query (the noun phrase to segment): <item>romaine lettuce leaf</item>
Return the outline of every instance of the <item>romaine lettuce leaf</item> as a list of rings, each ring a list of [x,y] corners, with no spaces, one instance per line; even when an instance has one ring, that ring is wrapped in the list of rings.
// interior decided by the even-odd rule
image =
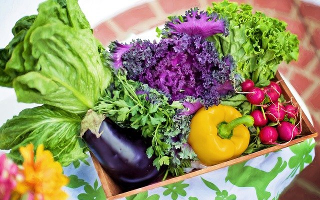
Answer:
[[[45,148],[49,150],[53,153],[55,160],[59,161],[64,166],[69,165],[72,161],[85,158],[87,156],[86,152],[87,148],[79,136],[81,123],[81,119],[78,115],[70,113],[58,108],[46,105],[41,106],[21,111],[19,115],[14,117],[6,122],[0,129],[0,149],[11,149],[9,156],[15,161],[19,163],[23,160],[19,152],[19,147],[24,146],[32,142],[36,147],[41,144],[44,144]]]
[[[9,76],[8,74],[4,72],[6,65],[6,64],[9,60],[12,54],[14,49],[19,45],[20,47],[23,43],[23,41],[27,32],[33,23],[36,17],[36,15],[31,15],[33,16],[26,16],[17,21],[14,27],[12,28],[12,32],[14,37],[6,47],[2,49],[0,49],[0,86],[11,87],[12,87],[13,77]]]
[[[88,109],[93,108],[98,99],[110,83],[111,73],[108,67],[104,66],[102,59],[102,53],[103,47],[94,37],[89,24],[81,10],[76,0],[57,1],[53,0],[49,0],[39,5],[37,17],[26,34],[23,41],[18,44],[15,48],[3,71],[7,81],[10,76],[11,83],[5,85],[13,85],[19,102],[45,104],[58,107],[70,112],[84,115]]]

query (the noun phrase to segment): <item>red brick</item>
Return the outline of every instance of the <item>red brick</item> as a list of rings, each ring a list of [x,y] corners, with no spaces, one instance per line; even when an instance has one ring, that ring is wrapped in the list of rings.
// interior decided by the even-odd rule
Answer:
[[[177,11],[183,10],[187,10],[191,8],[198,7],[200,6],[200,2],[199,4],[198,0],[159,0],[159,2],[162,8],[165,12],[170,14]],[[180,13],[183,14],[185,13]]]
[[[318,63],[314,69],[313,72],[314,75],[318,76],[319,79],[320,77],[320,62],[318,62]]]
[[[97,38],[104,46],[109,44],[107,43],[116,38],[116,34],[112,29],[112,28],[108,26],[106,22],[104,22],[98,25],[98,26],[94,28],[93,33],[96,38]]]
[[[300,73],[296,72],[295,72],[292,77],[291,76],[290,82],[300,95],[302,95],[304,92],[306,90],[311,86],[313,82],[309,79]]]
[[[320,115],[317,119],[317,117],[313,115],[312,118],[313,123],[314,127],[316,130],[316,132],[320,134]],[[316,137],[317,141],[320,141],[320,135],[318,135],[317,139]],[[320,164],[320,161],[319,162]]]
[[[320,86],[318,86],[312,93],[311,97],[308,99],[306,103],[311,107],[317,111],[320,111]]]
[[[297,35],[299,40],[302,41],[302,40],[305,35],[306,30],[306,26],[299,20],[295,20],[290,18],[278,15],[278,16],[275,17],[283,21],[284,21],[288,24],[287,29],[288,30],[293,33]]]
[[[304,48],[301,44],[299,47],[299,56],[297,61],[292,61],[294,62],[290,63],[301,68],[306,68],[307,64],[312,60],[315,55],[315,52],[311,50]]]
[[[288,78],[287,74],[290,66],[285,63],[281,63],[278,68],[278,70],[284,77]]]
[[[262,8],[266,8],[271,9],[278,11],[289,13],[293,4],[293,0],[254,0],[254,6],[258,6]]]
[[[280,195],[279,200],[286,200],[290,199],[295,200],[306,200],[306,199],[310,200],[315,199],[319,199],[319,197],[315,194],[314,194],[306,189],[302,187],[296,183],[289,186],[291,187],[287,189],[284,193]]]
[[[304,16],[314,20],[320,20],[320,7],[316,5],[309,3],[301,1],[299,11],[300,9],[300,13]]]
[[[167,20],[165,19],[161,20],[156,20],[152,21],[152,25],[151,23],[148,27],[145,27],[145,30],[135,30],[134,32],[135,34],[139,34],[145,32],[147,30],[154,30],[154,36],[156,36],[156,28],[161,26],[164,25]]]
[[[155,15],[151,9],[149,4],[147,3],[130,9],[114,17],[113,20],[119,27],[125,31],[126,31],[130,28],[142,22],[150,19],[155,17]]]
[[[314,43],[314,45],[318,48],[316,49],[320,49],[320,28],[319,28],[315,30],[312,35],[312,41],[310,42]]]
[[[233,0],[230,2],[237,2],[238,4],[247,3],[248,5],[249,1],[247,0]],[[209,6],[213,5],[212,4],[212,2],[221,2],[221,0],[207,0],[208,7]]]

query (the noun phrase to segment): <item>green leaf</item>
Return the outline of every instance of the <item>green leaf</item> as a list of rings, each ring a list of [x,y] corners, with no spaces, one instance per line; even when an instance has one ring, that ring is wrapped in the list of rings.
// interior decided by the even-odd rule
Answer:
[[[148,192],[147,191],[137,194],[135,198],[133,199],[136,200],[145,200],[148,196]]]
[[[150,196],[145,200],[159,200],[160,198],[161,197],[157,194],[154,194]]]
[[[94,189],[96,190],[98,187],[98,183],[97,179],[94,183]]]
[[[168,189],[164,191],[163,194],[165,196],[167,196],[172,193],[172,191]]]
[[[243,103],[243,102],[247,101],[247,100],[246,96],[242,94],[237,94],[239,95],[236,95],[232,97],[221,101],[221,102],[222,105],[226,105],[236,107]]]
[[[78,115],[72,114],[58,108],[45,105],[37,107],[23,110],[20,114],[7,121],[0,129],[0,149],[11,149],[9,156],[16,162],[20,163],[23,161],[19,151],[19,147],[24,146],[32,142],[36,148],[39,144],[43,144],[46,149],[51,151],[55,160],[60,162],[63,166],[67,166],[76,160],[87,158],[87,148],[79,136],[81,119]]]
[[[99,97],[104,93],[104,89],[110,84],[111,76],[110,68],[106,67],[102,62],[100,51],[102,46],[93,35],[92,30],[89,24],[81,10],[76,0],[66,0],[66,6],[61,6],[56,0],[48,0],[39,5],[38,14],[31,26],[27,31],[23,40],[13,51],[12,55],[6,64],[5,70],[0,73],[4,72],[13,79],[12,85],[14,88],[19,102],[45,104],[57,107],[72,113],[83,114],[95,105]]]
[[[85,159],[80,160],[85,164],[85,165],[90,166],[90,163]]]
[[[214,184],[212,182],[208,181],[205,179],[201,177],[202,181],[204,182],[207,187],[217,192],[220,192],[219,188]]]
[[[148,116],[146,115],[144,116],[142,116],[141,121],[141,125],[143,126],[147,124]]]
[[[14,50],[17,48],[19,52],[21,50],[23,45],[23,41],[27,32],[30,28],[36,18],[36,15],[30,15],[32,16],[27,16],[23,17],[17,21],[15,25],[12,29],[12,34],[13,32],[14,37],[10,42],[4,49],[0,49],[0,86],[11,87],[12,87],[13,78],[7,73],[5,69],[7,63],[10,59]],[[23,62],[23,58],[21,56],[20,61]]]
[[[172,200],[177,200],[178,196],[179,195],[175,192],[174,191],[171,195]]]
[[[158,112],[157,111],[159,107],[159,105],[153,104],[151,104],[149,108],[149,111],[147,111],[151,114],[152,113]]]
[[[150,147],[148,147],[146,152],[149,159],[150,158],[153,156],[154,152],[153,148],[152,147],[151,145]]]
[[[73,165],[76,170],[80,165],[80,161],[78,160],[76,160],[72,162]]]
[[[290,149],[295,155],[291,157],[288,163],[289,168],[293,170],[290,176],[294,176],[297,170],[301,171],[304,169],[305,165],[306,164],[310,164],[312,161],[312,157],[310,154],[311,152],[314,148],[316,144],[315,142],[312,142],[312,140],[305,140],[305,141],[289,147]]]
[[[145,192],[142,192],[138,194],[127,197],[126,196],[126,200],[159,200],[160,198],[161,197],[157,194],[154,194],[150,196],[148,196],[148,191],[143,191]]]
[[[173,101],[171,105],[170,106],[176,109],[183,109],[184,108],[183,104],[178,101]]]
[[[189,184],[183,184],[183,181],[181,181],[179,182],[173,183],[169,185],[164,186],[164,188],[167,188],[163,193],[164,196],[167,196],[171,194],[171,198],[175,200],[177,199],[179,195],[182,196],[186,196],[187,192],[186,194],[185,188],[189,186]]]
[[[119,114],[117,118],[117,121],[123,122],[124,121],[127,119],[127,116],[129,112],[129,108],[128,107],[124,107],[119,110]]]
[[[270,17],[260,12],[254,12],[251,5],[245,4],[239,4],[227,1],[223,1],[218,3],[213,3],[213,6],[206,9],[210,13],[216,13],[228,21],[229,25],[229,35],[226,37],[219,34],[209,37],[209,40],[214,42],[217,50],[222,56],[232,55],[235,62],[236,69],[235,71],[241,75],[243,79],[252,79],[257,87],[267,86],[269,82],[274,76],[280,63],[283,61],[289,62],[293,60],[297,60],[299,53],[299,41],[296,35],[291,33],[286,30],[286,23],[275,18]]]
[[[97,179],[94,184],[95,189],[89,184],[85,185],[84,189],[86,193],[82,193],[78,195],[78,199],[81,200],[106,200],[106,197],[102,187],[98,187],[98,184]]]
[[[168,156],[164,156],[162,157],[161,157],[159,161],[160,165],[169,165],[170,161],[169,163],[169,157]]]
[[[117,106],[122,108],[123,107],[128,107],[127,103],[125,103],[127,102],[123,100],[119,100],[112,103],[115,104]],[[115,99],[119,98],[119,95],[118,97],[114,97]]]
[[[69,182],[67,186],[67,187],[72,188],[78,188],[87,184],[89,184],[82,179],[79,179],[78,176],[74,175],[70,175],[69,178]]]
[[[157,125],[162,122],[161,121],[160,119],[149,116],[151,124],[153,125]]]

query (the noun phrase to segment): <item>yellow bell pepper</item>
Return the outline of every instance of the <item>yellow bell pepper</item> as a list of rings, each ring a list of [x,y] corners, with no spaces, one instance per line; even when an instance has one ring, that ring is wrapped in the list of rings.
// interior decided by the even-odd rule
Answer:
[[[192,147],[201,162],[205,165],[213,165],[240,156],[245,151],[249,144],[250,136],[249,129],[245,126],[252,126],[255,120],[249,115],[242,116],[241,113],[232,106],[219,105],[210,107],[207,109],[203,108],[199,109],[193,118],[192,117],[190,128],[190,133],[188,138],[188,142]]]

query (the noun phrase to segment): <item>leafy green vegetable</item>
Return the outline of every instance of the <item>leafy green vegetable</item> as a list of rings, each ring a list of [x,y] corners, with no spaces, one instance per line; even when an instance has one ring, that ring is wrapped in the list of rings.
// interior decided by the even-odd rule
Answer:
[[[44,144],[45,148],[53,153],[55,160],[59,161],[63,166],[67,166],[73,161],[79,159],[83,159],[88,155],[84,153],[87,149],[81,138],[78,136],[80,129],[81,119],[78,115],[70,113],[58,108],[46,105],[42,106],[24,110],[18,115],[7,121],[0,129],[0,149],[11,149],[9,156],[17,162],[21,162],[22,158],[19,152],[19,147],[32,143],[33,143],[36,148],[39,144]]]
[[[30,28],[26,32],[23,41],[14,46],[12,54],[5,67],[0,73],[3,80],[0,84],[5,86],[12,85],[16,92],[17,97],[19,102],[46,104],[58,107],[73,113],[85,114],[87,110],[93,107],[106,88],[110,84],[111,74],[109,68],[104,67],[103,58],[103,48],[99,42],[95,39],[89,24],[81,10],[76,0],[57,1],[53,0],[49,0],[39,5],[38,12],[39,12]],[[16,29],[21,30],[18,25]]]
[[[235,95],[227,99],[222,100],[221,103],[223,105],[231,106],[236,107],[240,105],[246,101],[247,101],[247,99],[245,95],[241,94],[236,94],[238,95]]]
[[[33,16],[26,16],[17,21],[15,25],[12,29],[12,32],[14,37],[6,47],[2,49],[0,49],[0,86],[11,87],[12,87],[12,84],[13,78],[7,74],[5,72],[6,63],[8,62],[12,54],[15,47],[19,45],[22,45],[24,39],[27,32],[33,23],[36,17],[36,15],[31,15]]]
[[[299,47],[299,41],[296,35],[286,31],[286,23],[274,18],[268,17],[264,14],[260,12],[252,13],[252,7],[247,4],[238,5],[237,3],[231,3],[226,0],[220,3],[213,3],[213,6],[206,9],[210,13],[216,12],[222,17],[229,21],[229,34],[227,38],[218,34],[209,38],[210,41],[214,41],[217,49],[221,56],[232,55],[237,64],[237,72],[241,74],[244,79],[250,79],[254,81],[258,87],[269,85],[269,80],[273,78],[277,70],[279,63],[283,61],[289,62],[298,58]]]
[[[104,114],[119,125],[123,127],[133,128],[141,131],[142,135],[146,138],[150,138],[151,142],[151,146],[147,150],[148,157],[156,156],[153,164],[159,168],[163,165],[169,165],[169,170],[172,174],[179,175],[183,173],[182,167],[190,166],[190,160],[195,159],[196,155],[187,143],[187,138],[189,131],[190,116],[177,116],[177,111],[184,108],[180,102],[176,101],[169,103],[167,97],[156,90],[140,82],[131,80],[127,80],[126,75],[120,70],[115,74],[114,83],[107,91],[105,96],[101,97],[98,104],[93,108],[97,113]]]

